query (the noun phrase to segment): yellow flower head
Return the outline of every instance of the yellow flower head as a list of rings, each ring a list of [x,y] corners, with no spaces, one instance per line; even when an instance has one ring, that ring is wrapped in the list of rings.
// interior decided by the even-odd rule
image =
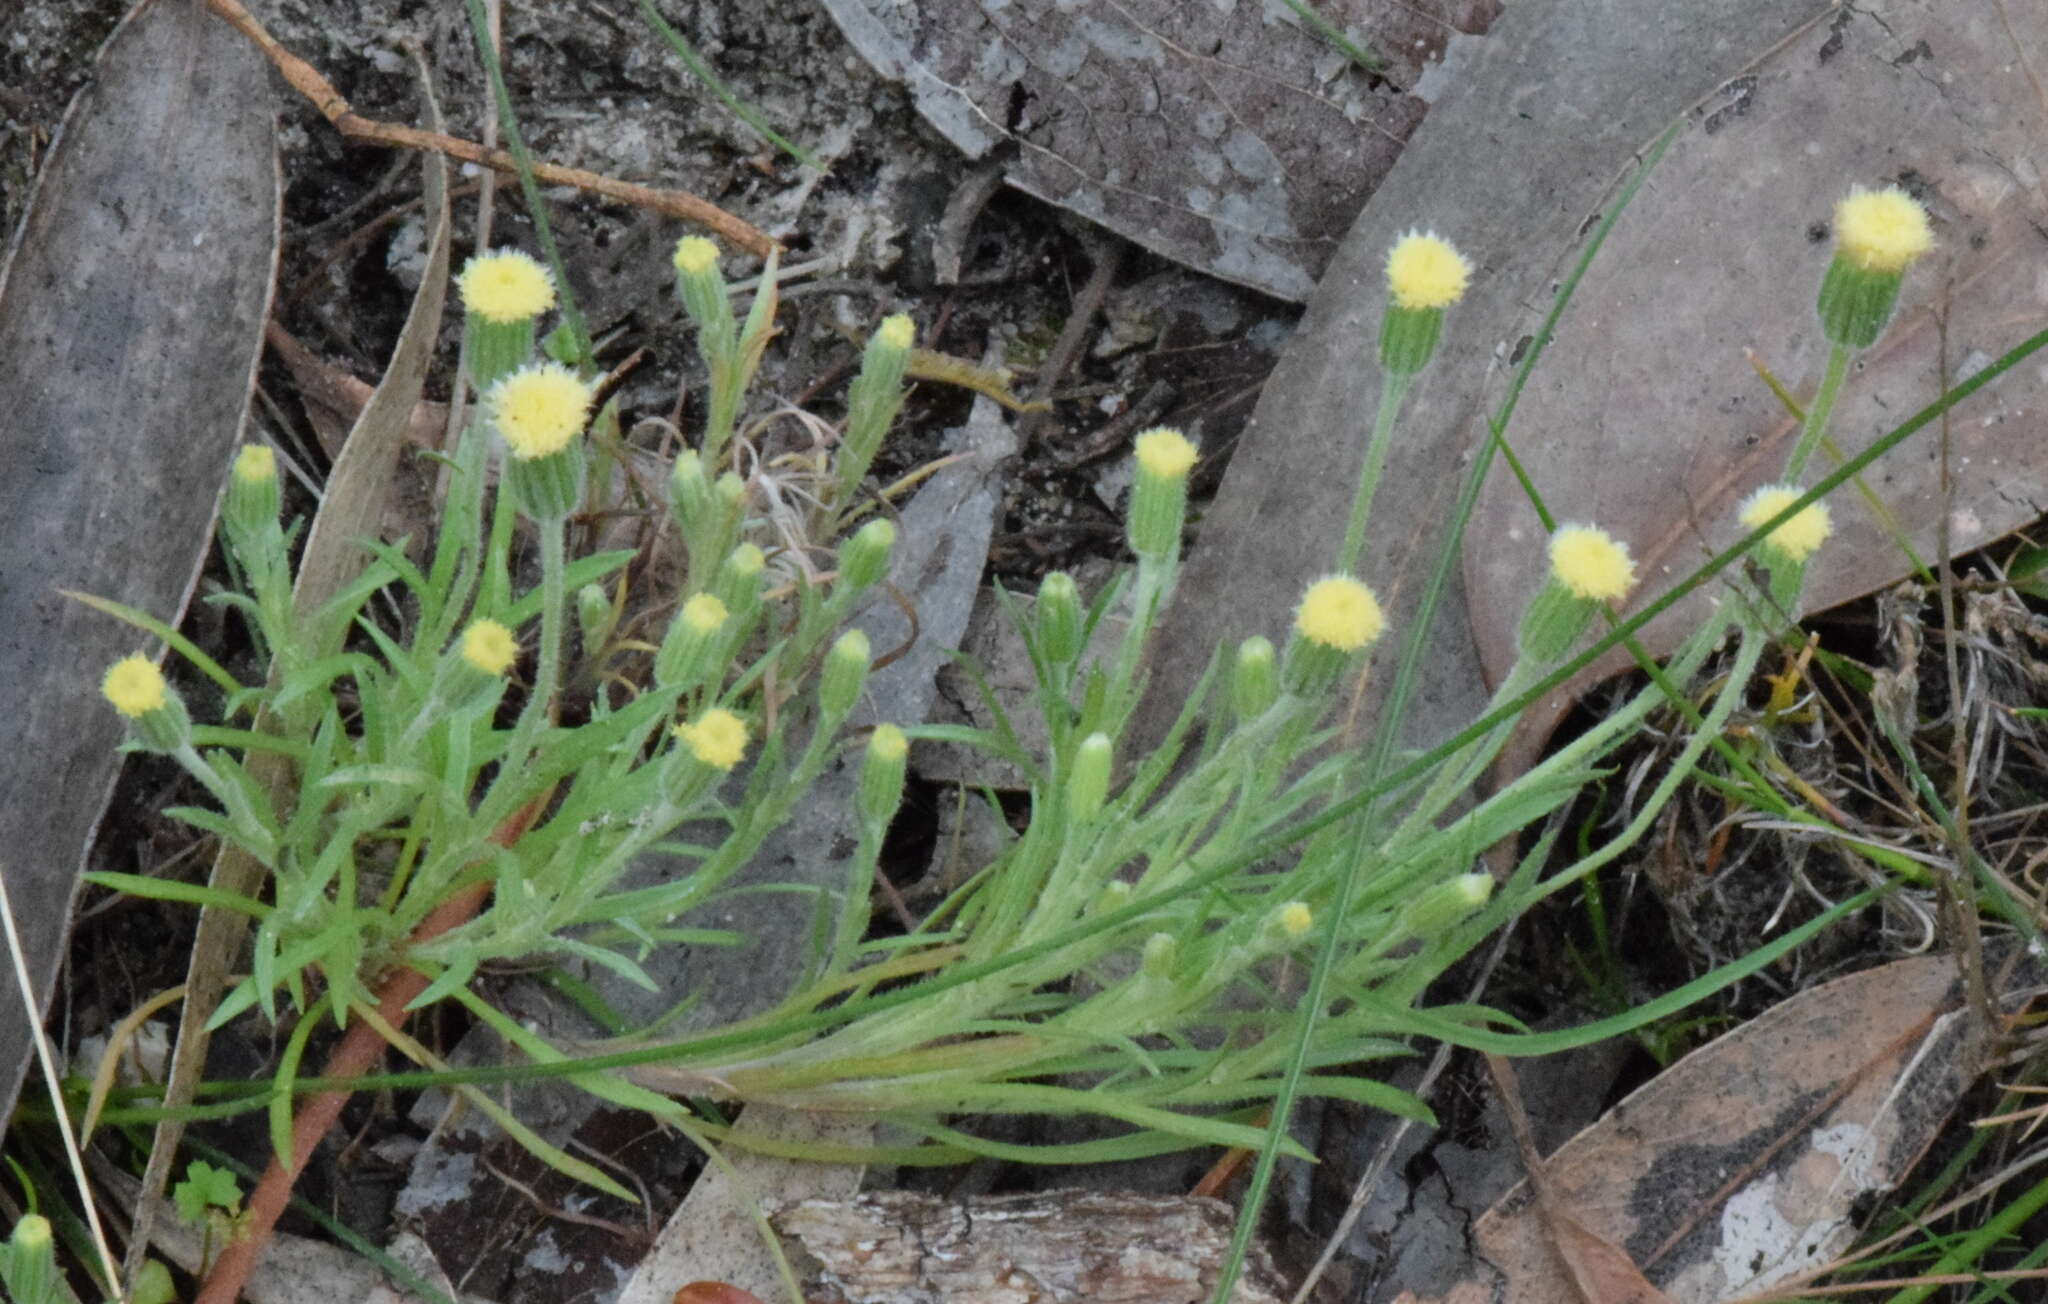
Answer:
[[[1384,631],[1384,616],[1375,596],[1365,584],[1349,577],[1333,576],[1315,582],[1307,590],[1297,610],[1296,628],[1306,640],[1345,652],[1354,652],[1374,642]]]
[[[235,458],[232,474],[239,481],[251,484],[259,484],[276,478],[276,463],[274,450],[266,444],[250,444],[242,447]]]
[[[1576,597],[1594,601],[1613,601],[1625,597],[1635,582],[1634,568],[1627,547],[1597,527],[1565,524],[1554,532],[1549,543],[1549,556],[1553,576]]]
[[[1298,939],[1308,932],[1313,922],[1313,915],[1309,905],[1299,901],[1291,901],[1279,907],[1275,914],[1278,927],[1285,936],[1291,939]]]
[[[1831,532],[1831,519],[1825,503],[1813,502],[1780,525],[1762,540],[1762,546],[1772,549],[1794,562],[1803,562],[1819,548]],[[1742,503],[1739,518],[1745,528],[1754,530],[1781,512],[1802,495],[1802,491],[1791,486],[1775,485],[1758,489]]]
[[[1834,215],[1837,252],[1860,270],[1890,273],[1900,272],[1934,247],[1934,241],[1927,213],[1921,204],[1897,186],[1874,191],[1857,188],[1838,204]]]
[[[1465,293],[1471,270],[1469,262],[1446,241],[1432,233],[1411,232],[1399,239],[1388,254],[1386,267],[1389,289],[1397,306],[1409,310],[1446,308],[1457,302]]]
[[[907,739],[902,730],[893,724],[882,724],[875,727],[869,739],[868,751],[881,761],[892,763],[902,761],[907,754]]]
[[[1185,477],[1197,461],[1198,455],[1194,445],[1177,430],[1160,426],[1139,435],[1135,441],[1135,455],[1140,468],[1148,474],[1164,479],[1179,479]]]
[[[906,314],[896,314],[885,318],[877,330],[876,337],[885,347],[898,350],[908,350],[915,340],[915,328],[912,319]]]
[[[714,708],[692,723],[676,725],[674,734],[685,743],[699,762],[717,769],[731,770],[744,756],[748,739],[748,730],[745,722],[732,712],[721,708]]]
[[[715,269],[719,258],[718,246],[712,241],[700,236],[687,236],[678,241],[672,257],[673,264],[677,271],[687,276],[702,275]]]
[[[466,310],[490,322],[502,324],[529,320],[554,307],[556,292],[551,273],[544,265],[525,253],[507,249],[472,257],[458,276],[458,291]]]
[[[716,632],[728,618],[728,609],[720,599],[710,593],[698,593],[685,602],[681,614],[686,625],[696,633],[708,635]]]
[[[513,457],[521,461],[553,455],[568,447],[585,426],[592,397],[592,388],[566,368],[554,363],[544,363],[515,370],[493,386],[486,401],[491,420],[507,443]]]
[[[517,659],[518,645],[511,629],[494,619],[482,618],[471,623],[465,630],[460,641],[460,654],[466,663],[485,674],[495,676],[505,675]]]
[[[152,661],[138,653],[116,662],[104,675],[101,692],[122,716],[134,719],[164,707],[168,700],[168,688],[162,673]]]

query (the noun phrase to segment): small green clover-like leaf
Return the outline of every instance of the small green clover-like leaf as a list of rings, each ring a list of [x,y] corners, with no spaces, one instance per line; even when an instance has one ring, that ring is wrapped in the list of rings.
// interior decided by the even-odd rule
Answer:
[[[231,1215],[238,1211],[240,1200],[239,1186],[232,1172],[200,1161],[193,1161],[188,1168],[186,1178],[173,1186],[172,1198],[182,1220],[195,1225],[204,1222],[209,1208],[218,1208]]]

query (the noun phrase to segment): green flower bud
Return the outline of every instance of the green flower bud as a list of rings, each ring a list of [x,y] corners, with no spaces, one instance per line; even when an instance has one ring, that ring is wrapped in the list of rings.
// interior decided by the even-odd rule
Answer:
[[[1379,357],[1382,368],[1390,374],[1413,375],[1423,370],[1431,359],[1438,343],[1444,314],[1441,309],[1404,309],[1390,302],[1383,315]]]
[[[862,370],[849,389],[849,415],[836,460],[841,502],[850,501],[873,462],[881,442],[905,398],[904,379],[914,338],[914,326],[909,316],[900,314],[886,318],[870,339],[864,352]]]
[[[844,719],[858,701],[871,665],[870,639],[859,629],[850,629],[841,635],[827,654],[819,688],[821,706],[827,720],[836,722]]]
[[[1041,655],[1052,665],[1061,667],[1073,665],[1081,655],[1083,616],[1077,588],[1071,576],[1056,570],[1044,577],[1039,588],[1035,611],[1036,635]]]
[[[887,574],[890,557],[896,537],[895,526],[883,517],[868,522],[840,547],[838,561],[839,579],[845,593],[852,594],[860,593],[878,582]]]
[[[683,449],[677,454],[670,478],[671,500],[679,526],[689,529],[707,520],[714,509],[712,491],[700,454],[695,449]]]
[[[1113,743],[1108,735],[1098,731],[1087,736],[1077,747],[1066,787],[1067,812],[1070,819],[1078,822],[1090,819],[1102,809],[1106,801],[1113,761]]]
[[[1122,908],[1129,903],[1133,895],[1133,888],[1128,882],[1117,879],[1106,883],[1088,910],[1091,915],[1106,914]]]
[[[1170,981],[1173,977],[1178,954],[1177,940],[1171,935],[1163,932],[1155,932],[1148,937],[1143,945],[1141,964],[1141,973],[1145,978],[1155,981]]]
[[[581,641],[585,657],[595,659],[603,650],[614,626],[614,608],[611,600],[600,585],[593,582],[580,587],[575,596],[576,612]]]
[[[1132,494],[1128,532],[1129,543],[1138,556],[1155,560],[1177,558],[1186,505],[1188,476],[1198,456],[1194,446],[1176,430],[1158,427],[1140,434],[1135,442],[1136,476]]]
[[[684,603],[671,623],[656,658],[655,669],[656,681],[664,687],[688,691],[696,688],[718,673],[730,615],[724,603],[710,593],[698,593]]]
[[[26,1214],[18,1221],[7,1245],[0,1248],[0,1285],[7,1287],[0,1294],[24,1304],[53,1304],[69,1294],[60,1290],[51,1227],[48,1219],[38,1214]]]
[[[707,361],[715,364],[730,357],[737,347],[738,329],[732,310],[726,285],[719,267],[719,251],[713,242],[702,237],[690,236],[678,241],[672,260],[676,272],[679,298],[699,332],[699,349]]]
[[[1233,668],[1232,685],[1233,705],[1238,722],[1243,723],[1256,718],[1267,710],[1278,697],[1278,681],[1275,650],[1271,642],[1262,636],[1252,636],[1241,643]]]
[[[223,519],[231,535],[240,540],[256,540],[276,529],[282,512],[281,491],[274,452],[267,444],[248,444],[239,451],[233,464]]]
[[[765,557],[760,548],[750,543],[740,543],[722,562],[714,579],[711,591],[724,602],[734,617],[733,630],[737,632],[750,628],[761,602]]]
[[[1494,887],[1494,878],[1482,872],[1456,876],[1427,890],[1404,910],[1400,918],[1403,932],[1426,943],[1436,940],[1462,922],[1489,900]]]
[[[884,828],[893,818],[901,802],[907,763],[908,740],[900,728],[890,723],[877,726],[869,737],[857,790],[857,812],[865,827],[876,829]]]

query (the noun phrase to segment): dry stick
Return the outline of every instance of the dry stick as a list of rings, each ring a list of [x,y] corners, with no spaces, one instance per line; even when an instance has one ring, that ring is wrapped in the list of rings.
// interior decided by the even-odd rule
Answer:
[[[195,1299],[195,1304],[235,1304],[271,1235],[313,1150],[332,1127],[353,1092],[335,1089],[310,1095],[293,1119],[291,1154],[287,1165],[275,1155],[249,1200],[242,1231],[224,1249]],[[386,1043],[368,1019],[355,1018],[323,1069],[323,1078],[355,1078],[367,1073],[380,1058]],[[474,918],[490,894],[493,885],[487,880],[471,885],[436,907],[413,931],[408,943],[418,946]],[[401,1026],[408,1017],[407,1006],[425,990],[430,979],[413,968],[400,968],[387,975],[379,988],[377,1013],[389,1026]],[[491,842],[506,849],[514,845],[538,816],[548,798],[545,793],[506,819],[491,835]]]
[[[278,69],[287,82],[304,97],[345,137],[414,149],[431,150],[506,173],[517,171],[512,155],[502,149],[488,149],[467,140],[404,125],[365,118],[355,113],[348,102],[312,65],[282,47],[237,0],[206,0],[207,7],[250,39]],[[585,170],[538,162],[532,167],[536,178],[549,184],[566,185],[699,224],[749,252],[764,258],[779,246],[770,236],[743,220],[694,195],[619,181]]]

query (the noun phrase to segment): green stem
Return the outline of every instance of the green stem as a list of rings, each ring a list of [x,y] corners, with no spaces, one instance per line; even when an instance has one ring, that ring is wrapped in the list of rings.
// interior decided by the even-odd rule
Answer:
[[[1383,470],[1392,429],[1402,401],[1414,377],[1390,372],[1384,375],[1381,396],[1373,428],[1368,443],[1337,569],[1340,574],[1353,575],[1363,548],[1369,511]]]
[[[534,740],[545,720],[560,677],[560,655],[566,604],[564,519],[555,518],[536,521],[542,553],[542,618],[536,672],[531,691],[515,727],[513,739],[507,750],[503,774],[514,777],[524,768]]]
[[[1848,366],[1851,351],[1847,345],[1833,344],[1821,386],[1807,412],[1799,439],[1787,463],[1785,479],[1789,483],[1798,483],[1824,434]]]

